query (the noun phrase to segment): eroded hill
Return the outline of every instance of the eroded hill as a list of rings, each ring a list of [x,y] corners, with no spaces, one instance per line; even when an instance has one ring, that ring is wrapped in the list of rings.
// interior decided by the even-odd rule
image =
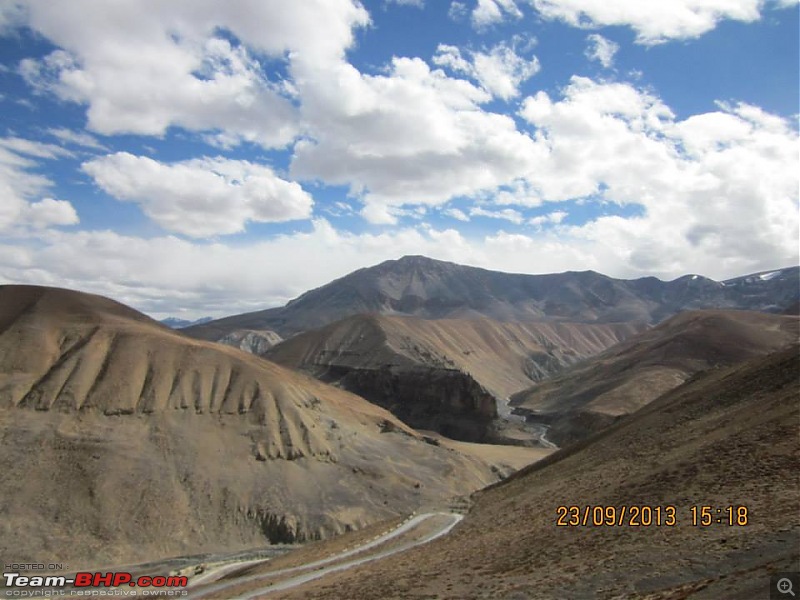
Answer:
[[[418,505],[471,491],[497,479],[488,463],[451,449],[429,444],[390,413],[351,394],[233,348],[188,339],[128,308],[105,298],[58,289],[24,286],[1,286],[0,291],[0,471],[4,480],[0,497],[0,552],[21,562],[54,555],[76,567],[133,561],[163,556],[324,537],[414,509]]]
[[[418,318],[377,315],[357,315],[316,330],[297,335],[270,349],[264,356],[282,365],[304,371],[325,381],[334,383],[386,408],[414,427],[437,430],[449,436],[474,441],[491,437],[498,404],[502,408],[508,396],[589,356],[595,355],[646,328],[640,324],[505,323],[487,319],[422,320]]]

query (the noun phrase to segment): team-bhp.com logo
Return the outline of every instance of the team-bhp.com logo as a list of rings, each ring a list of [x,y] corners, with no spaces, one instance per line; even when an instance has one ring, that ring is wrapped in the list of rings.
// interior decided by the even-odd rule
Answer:
[[[104,574],[100,572],[78,572],[73,577],[57,576],[29,576],[16,573],[4,573],[5,587],[51,587],[56,588],[71,585],[77,588],[117,587],[124,586],[146,588],[174,588],[187,586],[189,579],[185,576],[141,576],[134,578],[130,572],[109,572]]]

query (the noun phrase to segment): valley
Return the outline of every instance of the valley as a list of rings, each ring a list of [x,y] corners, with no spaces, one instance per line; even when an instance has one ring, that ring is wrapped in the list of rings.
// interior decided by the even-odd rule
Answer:
[[[572,597],[593,597],[582,582],[587,568],[578,558],[588,551],[606,566],[591,585],[610,594],[691,594],[706,589],[747,590],[744,573],[791,567],[800,524],[763,513],[797,514],[796,488],[789,473],[800,467],[796,428],[799,319],[777,276],[769,312],[703,306],[703,295],[685,303],[702,305],[653,323],[654,308],[624,312],[645,320],[563,320],[566,309],[526,320],[485,300],[480,313],[472,296],[456,297],[472,280],[448,290],[446,317],[430,318],[431,301],[402,304],[422,314],[355,313],[317,328],[237,328],[216,341],[199,340],[196,331],[173,330],[114,300],[68,290],[31,286],[0,286],[0,466],[4,475],[0,552],[21,562],[37,560],[43,549],[85,569],[147,561],[152,571],[188,575],[190,597],[402,598],[421,593],[444,598],[553,597],[548,590],[567,589]],[[681,517],[677,528],[555,527],[558,506],[671,506]],[[375,268],[400,298],[423,293],[421,285],[461,271],[413,258]],[[752,523],[726,531],[687,526],[692,505],[746,506]],[[195,326],[220,333],[222,324],[212,321]],[[699,552],[701,535],[718,550]],[[581,308],[586,291],[572,297]],[[483,274],[488,283],[505,275]]]

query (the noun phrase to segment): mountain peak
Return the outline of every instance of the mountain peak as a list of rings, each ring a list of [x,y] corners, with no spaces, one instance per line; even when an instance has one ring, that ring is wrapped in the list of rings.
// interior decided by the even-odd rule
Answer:
[[[282,307],[231,317],[185,330],[191,336],[217,340],[236,329],[270,329],[285,337],[322,326],[354,314],[369,313],[416,316],[427,319],[488,317],[500,321],[552,321],[594,323],[635,322],[657,323],[683,310],[703,308],[732,308],[780,312],[797,300],[797,268],[763,274],[735,281],[736,285],[722,285],[699,275],[688,275],[671,283],[652,278],[633,280],[616,279],[591,270],[537,275],[500,272],[433,259],[422,255],[408,255],[356,271],[306,293]]]

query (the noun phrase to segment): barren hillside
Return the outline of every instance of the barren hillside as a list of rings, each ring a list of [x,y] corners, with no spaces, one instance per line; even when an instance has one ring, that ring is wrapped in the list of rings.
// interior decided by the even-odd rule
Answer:
[[[456,451],[428,443],[386,411],[359,398],[236,349],[188,339],[126,307],[104,298],[59,289],[4,285],[0,289],[0,471],[4,476],[0,501],[0,552],[22,562],[52,555],[76,567],[148,559],[161,556],[323,537],[414,509],[417,505],[472,491],[496,479],[489,464]]]
[[[505,323],[486,319],[453,319],[425,321],[419,318],[376,315],[359,315],[292,337],[269,350],[265,355],[271,360],[288,367],[305,371],[327,382],[332,382],[388,409],[413,426],[437,430],[460,439],[483,440],[496,414],[495,406],[510,395],[580,360],[603,351],[646,327],[640,324]]]
[[[407,553],[320,580],[277,597],[292,598],[421,598],[463,599],[482,598],[583,598],[714,599],[747,600],[764,596],[772,573],[800,568],[800,498],[797,493],[800,452],[798,394],[800,390],[800,350],[797,346],[732,367],[714,370],[670,392],[607,431],[518,472],[507,481],[475,494],[475,504],[464,521],[445,537]],[[559,506],[579,506],[578,525],[558,526]],[[631,526],[632,507],[649,507],[651,526]],[[592,521],[595,507],[602,507],[597,526],[580,524],[586,506]],[[698,524],[703,521],[702,506],[710,506],[711,524],[693,525],[692,507],[697,507]],[[667,525],[667,507],[675,507],[675,525]],[[661,508],[661,526],[656,524],[656,506]],[[628,515],[619,522],[622,506],[628,507]]]
[[[778,312],[797,301],[799,269],[795,267],[723,281],[715,281],[699,275],[687,275],[669,282],[650,277],[633,280],[616,279],[591,271],[533,275],[506,273],[435,260],[421,256],[407,256],[357,271],[301,295],[284,306],[228,317],[186,329],[185,333],[201,339],[218,340],[238,329],[273,330],[285,338],[300,332],[318,328],[352,315],[368,313],[415,316],[427,319],[468,319],[485,317],[501,321],[554,321],[600,323],[641,322],[654,324],[685,310],[709,308],[730,308]]]
[[[650,330],[638,334],[603,353],[513,397],[511,403],[532,420],[551,425],[547,436],[558,445],[563,445],[608,425],[620,416],[631,413],[703,370],[730,365],[777,350],[799,340],[800,322],[796,316],[776,315],[747,311],[690,311],[679,315]]]

